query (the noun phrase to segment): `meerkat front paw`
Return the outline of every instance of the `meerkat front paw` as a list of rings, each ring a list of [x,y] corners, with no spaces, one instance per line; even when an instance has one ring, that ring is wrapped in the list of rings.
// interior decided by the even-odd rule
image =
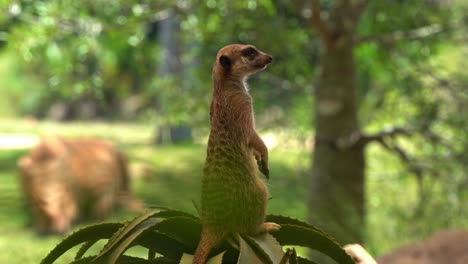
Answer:
[[[267,232],[270,233],[278,231],[282,228],[281,227],[279,224],[272,222],[264,222],[259,228],[258,233],[263,233]]]

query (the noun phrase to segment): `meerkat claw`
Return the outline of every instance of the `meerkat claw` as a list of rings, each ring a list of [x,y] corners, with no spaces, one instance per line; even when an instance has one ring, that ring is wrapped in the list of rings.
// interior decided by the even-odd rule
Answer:
[[[259,169],[265,176],[268,180],[269,178],[269,169],[268,167],[263,160],[260,160],[258,163]]]
[[[266,232],[271,233],[279,231],[281,228],[282,227],[278,224],[273,222],[266,222],[261,225],[258,233],[261,233]]]

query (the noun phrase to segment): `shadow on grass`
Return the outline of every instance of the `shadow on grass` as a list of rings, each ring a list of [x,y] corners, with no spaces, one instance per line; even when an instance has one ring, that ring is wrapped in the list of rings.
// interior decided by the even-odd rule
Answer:
[[[206,146],[200,145],[184,145],[180,146],[171,146],[139,147],[128,149],[129,154],[134,157],[143,156],[154,170],[154,174],[144,178],[136,180],[133,187],[137,196],[142,199],[149,205],[163,206],[186,211],[197,214],[194,203],[199,207],[201,180],[206,153]],[[306,181],[309,156],[304,153],[295,152],[273,151],[270,160],[271,179],[268,183],[272,198],[269,204],[269,213],[285,214],[304,219],[306,210],[305,202],[306,196]]]
[[[154,170],[153,174],[134,182],[134,189],[139,198],[143,199],[147,205],[163,206],[196,213],[193,202],[198,203],[199,197],[200,185],[205,154],[204,149],[197,145],[193,146],[186,146],[156,147],[151,151],[153,155],[149,155],[144,158],[150,161],[151,166]]]

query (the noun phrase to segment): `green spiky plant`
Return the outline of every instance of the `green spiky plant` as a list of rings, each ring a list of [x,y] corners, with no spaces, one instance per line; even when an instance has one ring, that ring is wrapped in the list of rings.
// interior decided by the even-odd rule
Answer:
[[[166,208],[157,208],[149,211],[128,222],[104,223],[88,226],[70,235],[60,243],[42,260],[41,264],[52,264],[72,248],[79,247],[74,259],[70,264],[105,264],[109,263],[128,264],[190,264],[192,257],[200,238],[201,227],[199,218],[188,213]],[[281,225],[280,231],[270,234],[253,237],[235,234],[227,241],[213,250],[209,264],[238,263],[260,264],[265,263],[275,264],[280,263],[316,263],[311,260],[297,256],[294,248],[289,248],[284,252],[282,246],[297,246],[306,247],[321,252],[341,264],[354,264],[353,260],[347,255],[340,245],[322,231],[307,223],[288,217],[276,215],[268,215],[267,221],[275,222]],[[148,253],[146,258],[130,256],[126,254],[128,249],[136,246],[146,248]],[[98,255],[86,255],[87,251],[101,240],[108,240]]]

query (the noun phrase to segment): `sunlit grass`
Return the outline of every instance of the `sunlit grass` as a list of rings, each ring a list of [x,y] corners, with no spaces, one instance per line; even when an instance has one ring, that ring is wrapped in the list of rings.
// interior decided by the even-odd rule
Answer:
[[[146,124],[130,124],[76,123],[60,124],[50,122],[38,123],[27,121],[0,120],[0,132],[9,134],[16,133],[37,135],[59,131],[62,136],[95,135],[113,140],[123,149],[132,164],[139,164],[148,169],[146,173],[135,176],[132,187],[136,195],[150,205],[164,206],[182,210],[197,214],[194,203],[198,203],[203,164],[206,153],[205,139],[197,140],[197,144],[169,145],[150,145],[154,130]],[[366,246],[372,254],[379,255],[404,243],[425,238],[437,230],[458,227],[468,228],[467,191],[455,198],[451,208],[444,208],[445,204],[439,203],[424,216],[415,216],[415,211],[419,197],[415,179],[407,174],[396,157],[377,146],[373,146],[367,150],[367,179],[366,184],[368,213],[367,218],[368,224]],[[0,263],[22,264],[37,263],[63,238],[57,236],[47,237],[36,236],[28,224],[29,218],[22,201],[22,197],[17,180],[16,161],[27,150],[0,150],[0,252]],[[270,177],[269,186],[272,199],[269,203],[269,213],[288,215],[306,221],[307,180],[311,156],[307,148],[295,147],[297,143],[290,139],[290,143],[283,145],[278,144],[270,150]],[[108,221],[119,221],[131,219],[133,215],[122,210],[112,216]],[[440,201],[446,201],[448,194],[436,188],[432,195]],[[277,142],[282,142],[287,135],[281,133],[277,136],[270,135]],[[67,255],[60,263],[66,263],[72,259],[73,255]],[[459,210],[452,210],[455,205],[467,209],[463,212]],[[136,250],[136,255],[145,253]]]
[[[93,122],[69,122],[61,123],[49,121],[40,121],[30,118],[20,119],[22,120],[0,118],[0,134],[13,134],[18,133],[23,134],[38,135],[57,134],[69,136],[95,136],[113,140],[113,141],[122,142],[128,144],[149,144],[153,138],[154,130],[154,126],[150,125],[147,123],[117,123],[101,122],[97,121]]]

